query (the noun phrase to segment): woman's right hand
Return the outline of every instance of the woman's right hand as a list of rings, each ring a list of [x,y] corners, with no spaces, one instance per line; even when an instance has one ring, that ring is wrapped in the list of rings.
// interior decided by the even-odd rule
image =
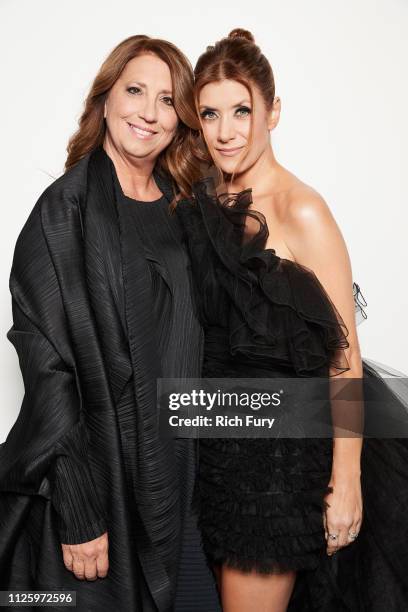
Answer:
[[[97,538],[87,542],[79,544],[61,544],[63,552],[64,565],[69,570],[73,572],[78,579],[82,580],[86,579],[92,581],[97,579],[106,577],[109,568],[108,551],[108,533],[106,532]]]

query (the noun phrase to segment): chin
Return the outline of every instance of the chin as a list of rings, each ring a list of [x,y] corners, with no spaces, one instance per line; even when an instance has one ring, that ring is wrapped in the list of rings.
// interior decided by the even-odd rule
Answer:
[[[247,165],[246,160],[239,162],[238,156],[229,158],[225,157],[226,156],[217,155],[215,159],[216,163],[222,171],[226,174],[231,174],[235,171],[238,175],[239,174],[245,171]]]
[[[126,143],[124,147],[125,151],[130,155],[136,157],[145,157],[153,152],[153,148],[151,145],[140,142],[135,143],[134,141],[130,143]]]
[[[148,157],[146,156],[158,157],[161,152],[169,145],[171,141],[165,144],[162,140],[160,143],[156,142],[154,143],[150,142],[138,141],[136,142],[134,141],[130,143],[126,143],[126,148],[133,156],[140,157]]]
[[[222,162],[218,162],[218,164],[221,169],[225,174],[230,175],[235,172],[236,176],[237,176],[246,170],[243,164],[237,164],[235,161],[230,163],[226,163],[224,159]]]

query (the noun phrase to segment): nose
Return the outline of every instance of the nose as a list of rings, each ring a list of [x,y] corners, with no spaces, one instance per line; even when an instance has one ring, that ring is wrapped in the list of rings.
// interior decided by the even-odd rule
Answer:
[[[148,123],[153,123],[157,121],[157,114],[155,101],[154,97],[149,96],[145,94],[143,102],[139,112],[140,117],[144,119]]]
[[[235,136],[235,129],[232,121],[226,116],[220,118],[219,124],[218,137],[218,141],[225,143],[234,138]]]

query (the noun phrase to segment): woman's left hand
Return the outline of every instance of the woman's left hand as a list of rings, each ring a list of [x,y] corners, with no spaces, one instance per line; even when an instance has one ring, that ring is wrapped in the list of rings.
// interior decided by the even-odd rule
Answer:
[[[325,496],[324,500],[329,506],[323,511],[323,522],[327,544],[327,554],[330,556],[340,549],[354,542],[356,538],[352,535],[358,536],[362,522],[363,512],[363,507],[360,475],[349,475],[345,474],[338,477],[332,477],[329,483],[333,488],[333,492]],[[329,538],[329,534],[337,535],[336,539]]]

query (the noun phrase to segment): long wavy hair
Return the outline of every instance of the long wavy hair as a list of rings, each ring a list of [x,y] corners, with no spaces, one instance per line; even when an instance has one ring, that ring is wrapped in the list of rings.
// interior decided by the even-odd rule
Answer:
[[[153,53],[168,65],[171,75],[173,87],[173,104],[179,119],[176,135],[167,148],[160,153],[155,166],[170,174],[180,190],[180,197],[189,196],[192,183],[200,177],[199,160],[200,154],[194,155],[198,142],[200,124],[195,111],[193,88],[194,80],[192,67],[188,59],[175,45],[168,41],[143,35],[134,35],[124,40],[116,46],[103,63],[94,80],[84,104],[84,109],[80,117],[78,129],[70,139],[67,148],[66,170],[72,167],[83,157],[103,143],[106,129],[104,117],[104,102],[110,90],[120,76],[127,63],[134,58],[145,53]]]
[[[271,65],[268,60],[262,53],[251,32],[241,28],[235,28],[228,35],[212,45],[207,46],[206,51],[200,55],[194,70],[195,81],[194,94],[194,102],[197,115],[201,124],[199,108],[199,97],[201,89],[209,83],[220,81],[224,79],[234,80],[242,84],[248,89],[251,101],[252,113],[255,113],[253,91],[254,85],[258,88],[262,96],[267,112],[272,109],[275,96],[275,80]],[[201,142],[203,143],[198,151],[198,160],[207,162],[207,167],[211,166],[215,168],[220,183],[224,182],[224,175],[221,168],[213,161],[210,144],[207,142],[203,132]],[[246,150],[247,155],[253,139],[252,121],[251,124],[250,134]],[[231,174],[231,184],[237,170]]]

